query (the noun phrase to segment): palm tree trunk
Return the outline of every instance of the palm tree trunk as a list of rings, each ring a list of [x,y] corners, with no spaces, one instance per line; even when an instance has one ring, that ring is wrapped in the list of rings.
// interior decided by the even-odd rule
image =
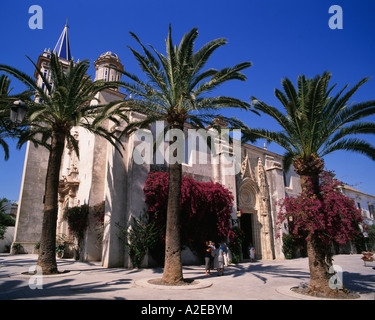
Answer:
[[[307,242],[307,249],[309,265],[310,273],[310,280],[308,290],[310,294],[314,295],[318,295],[329,296],[332,290],[329,286],[329,276],[328,272],[330,267],[330,259],[328,259],[326,246],[323,245],[317,241],[313,238]]]
[[[42,226],[42,230],[40,242],[40,246],[38,260],[37,264],[42,268],[43,274],[53,274],[58,272],[56,260],[56,229],[58,209],[58,188],[60,171],[62,155],[64,150],[65,134],[61,132],[56,132],[54,131],[52,135],[50,155],[49,156],[47,171],[45,189],[45,195],[44,212]]]
[[[183,281],[181,254],[181,231],[180,220],[181,210],[180,206],[182,173],[182,163],[169,164],[169,178],[168,201],[167,213],[166,230],[165,259],[163,276],[162,280],[164,283],[173,284]]]
[[[329,296],[332,291],[329,286],[329,274],[328,272],[331,265],[331,261],[329,252],[329,248],[318,240],[314,235],[310,235],[310,240],[307,241],[307,251],[309,264],[310,276],[310,281],[308,289],[310,294],[314,295],[318,295]],[[319,175],[317,172],[316,174],[304,175],[300,175],[302,191],[304,192],[308,187],[307,182],[310,180],[312,184],[312,191],[311,196],[316,199],[321,199],[320,188]]]

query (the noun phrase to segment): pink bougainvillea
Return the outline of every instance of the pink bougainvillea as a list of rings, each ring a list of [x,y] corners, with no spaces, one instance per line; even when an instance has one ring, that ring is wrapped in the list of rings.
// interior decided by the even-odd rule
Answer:
[[[233,197],[230,191],[218,183],[208,182],[197,182],[192,178],[187,176],[183,176],[181,190],[181,208],[182,212],[181,219],[181,233],[183,245],[189,245],[192,249],[199,250],[206,240],[219,240],[226,237],[233,237],[234,233],[231,231],[230,224],[233,203]],[[167,172],[150,172],[144,187],[145,199],[148,206],[148,213],[151,220],[156,222],[161,226],[165,226],[168,192],[168,178],[169,176]]]
[[[314,196],[311,191],[302,192],[298,197],[287,197],[279,202],[280,208],[278,217],[279,223],[288,222],[289,231],[296,239],[301,238],[308,240],[312,237],[315,237],[327,245],[333,242],[343,244],[355,238],[360,233],[359,224],[363,222],[363,218],[359,209],[357,209],[353,200],[343,194],[340,189],[342,183],[336,179],[332,173],[324,171],[320,176],[320,197]],[[305,188],[309,191],[313,188]]]

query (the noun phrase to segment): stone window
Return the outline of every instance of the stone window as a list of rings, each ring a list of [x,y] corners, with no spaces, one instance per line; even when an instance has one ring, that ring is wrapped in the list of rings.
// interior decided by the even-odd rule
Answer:
[[[375,209],[374,204],[370,204],[370,202],[368,206],[369,210],[370,216],[372,219],[375,219]]]

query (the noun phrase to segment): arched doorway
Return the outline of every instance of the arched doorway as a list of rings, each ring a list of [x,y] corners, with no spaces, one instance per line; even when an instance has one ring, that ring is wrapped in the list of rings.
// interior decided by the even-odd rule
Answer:
[[[242,214],[240,220],[241,230],[244,232],[245,236],[242,247],[242,252],[244,260],[245,259],[249,259],[249,254],[248,247],[250,243],[253,243],[253,234],[252,229],[253,231],[252,224],[253,214]]]
[[[240,225],[241,230],[244,232],[245,238],[242,245],[242,251],[244,260],[249,258],[248,246],[251,242],[256,248],[257,246],[258,238],[255,233],[256,229],[255,227],[257,222],[257,203],[258,185],[251,179],[247,178],[242,181],[239,190],[239,206],[241,210]]]

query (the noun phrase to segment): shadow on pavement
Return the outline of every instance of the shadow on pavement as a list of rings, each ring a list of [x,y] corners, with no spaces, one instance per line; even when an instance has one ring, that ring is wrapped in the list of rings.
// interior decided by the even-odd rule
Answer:
[[[129,289],[124,286],[132,283],[132,279],[120,279],[106,283],[93,282],[89,283],[75,284],[72,283],[73,279],[63,279],[58,281],[54,281],[51,283],[43,283],[41,288],[31,289],[28,284],[28,280],[8,280],[0,283],[0,299],[5,300],[22,299],[26,299],[30,298],[35,299],[43,298],[54,299],[90,299],[88,295],[96,293],[100,294],[118,291],[123,291]],[[114,297],[117,299],[126,299],[123,297]],[[108,299],[114,299],[113,294]]]
[[[367,293],[374,293],[375,291],[375,272],[374,270],[374,275],[362,275],[357,273],[349,272],[344,272],[343,275],[343,282],[345,287],[352,291],[364,294]]]
[[[225,268],[224,276],[231,277],[240,277],[248,274],[256,277],[265,283],[266,283],[270,277],[280,277],[298,279],[302,279],[304,280],[309,277],[309,273],[294,268],[288,267],[281,265],[265,265],[260,262],[257,262],[253,264],[241,264],[231,265]],[[204,268],[202,265],[202,274],[197,276],[195,272],[189,270],[198,270],[195,268],[183,267],[188,272],[184,272],[189,278],[200,279],[207,279],[207,275],[204,274]],[[216,270],[211,270],[211,276],[216,276]]]

